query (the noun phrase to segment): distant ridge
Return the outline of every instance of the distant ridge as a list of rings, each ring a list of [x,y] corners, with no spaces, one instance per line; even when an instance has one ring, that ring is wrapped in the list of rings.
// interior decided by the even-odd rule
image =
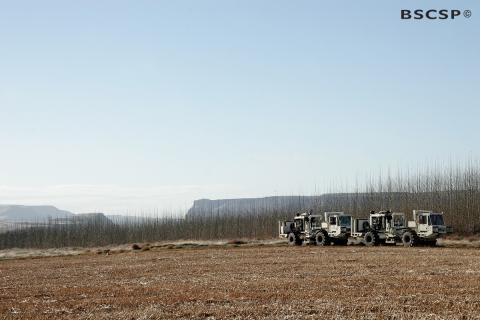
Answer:
[[[276,196],[257,198],[219,199],[216,200],[204,199],[195,200],[192,207],[187,212],[186,217],[221,215],[228,215],[257,213],[262,210],[269,211],[280,211],[292,213],[300,212],[304,212],[311,209],[316,210],[334,211],[355,206],[371,207],[372,210],[389,209],[394,209],[403,206],[412,195],[408,192],[375,192],[371,193],[332,193],[313,196]],[[427,197],[430,193],[422,193],[416,197]]]
[[[0,205],[0,230],[7,229],[23,223],[27,223],[27,225],[38,223],[42,224],[47,223],[67,224],[68,223],[95,223],[116,224],[120,225],[124,224],[145,223],[155,219],[151,217],[141,217],[118,215],[108,215],[99,212],[87,213],[74,213],[64,210],[59,209],[53,206],[43,205],[38,206],[18,205]]]
[[[68,218],[74,216],[72,212],[61,210],[53,206],[37,206],[15,205],[0,205],[0,221],[6,221],[15,222],[19,221],[24,222],[34,222],[46,220],[50,218]]]
[[[186,215],[188,217],[216,214],[224,215],[241,213],[247,213],[250,211],[255,211],[259,208],[280,208],[293,210],[297,208],[308,208],[312,207],[321,200],[322,196],[269,196],[271,197],[255,198],[220,199],[215,200],[203,199],[195,200],[192,207],[188,211]]]

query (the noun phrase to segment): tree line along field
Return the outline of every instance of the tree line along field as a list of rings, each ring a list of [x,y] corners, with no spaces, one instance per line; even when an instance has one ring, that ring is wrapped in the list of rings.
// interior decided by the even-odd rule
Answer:
[[[352,214],[356,217],[366,217],[371,210],[389,209],[411,215],[413,209],[432,210],[445,213],[445,222],[454,228],[455,232],[462,235],[480,234],[480,162],[469,161],[462,165],[417,169],[415,174],[407,173],[394,175],[378,176],[362,186],[354,186],[345,192],[333,194],[318,202],[312,202],[300,197],[296,201],[258,202],[246,207],[239,207],[233,202],[227,202],[220,208],[204,208],[200,214],[183,216],[171,214],[158,217],[131,219],[129,224],[118,224],[92,220],[87,223],[83,220],[66,225],[48,224],[36,225],[0,233],[0,249],[13,248],[90,247],[139,242],[148,242],[183,239],[200,240],[227,239],[268,239],[278,237],[278,221],[292,218],[295,213],[312,209],[316,212],[341,211]]]
[[[237,246],[173,249],[157,248],[152,250],[105,255],[88,255],[34,259],[0,260],[0,319],[313,319],[480,319],[480,251],[473,249],[380,247],[252,246]]]

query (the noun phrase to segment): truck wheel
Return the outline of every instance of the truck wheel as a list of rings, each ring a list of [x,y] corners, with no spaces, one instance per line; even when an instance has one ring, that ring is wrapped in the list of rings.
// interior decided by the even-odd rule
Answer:
[[[328,236],[325,232],[324,232],[321,231],[317,233],[315,237],[316,243],[316,245],[321,246],[325,246],[330,244],[330,242]]]
[[[378,237],[376,233],[370,231],[366,233],[364,237],[364,241],[366,246],[376,246],[378,243]]]
[[[415,233],[410,231],[406,231],[402,236],[402,242],[405,247],[412,247],[418,244],[418,239]]]
[[[294,245],[301,245],[301,239],[298,238],[294,233],[290,233],[288,236],[288,243],[293,246]]]

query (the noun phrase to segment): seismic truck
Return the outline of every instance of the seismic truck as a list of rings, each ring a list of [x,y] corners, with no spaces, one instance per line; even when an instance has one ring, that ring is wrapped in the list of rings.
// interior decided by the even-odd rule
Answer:
[[[410,234],[410,236],[404,238],[414,242],[414,236],[410,229],[407,228],[405,221],[405,215],[402,213],[393,213],[389,211],[381,211],[379,212],[371,211],[369,218],[365,224],[363,230],[356,230],[350,235],[357,240],[363,240],[363,243],[368,246],[373,246],[381,244],[387,245],[388,244],[395,244],[403,241],[404,233]]]
[[[352,219],[351,215],[346,214],[342,212],[325,212],[323,216],[319,214],[313,214],[309,211],[304,213],[297,213],[293,220],[294,221],[279,221],[279,229],[280,237],[287,239],[289,244],[294,245],[300,245],[304,243],[313,244],[323,246],[333,244],[346,245],[351,231],[351,223]]]
[[[435,247],[437,239],[445,235],[453,232],[453,227],[445,225],[443,217],[443,213],[436,213],[432,211],[418,210],[413,210],[413,221],[408,221],[407,227],[416,235],[417,239],[420,243],[429,244]]]
[[[382,245],[395,245],[399,243],[409,247],[420,245],[428,245],[435,246],[438,238],[452,232],[452,228],[445,226],[443,219],[443,213],[435,213],[431,211],[419,210],[413,210],[414,221],[406,221],[405,214],[388,211],[370,212],[369,218],[355,218],[342,212],[325,212],[323,216],[310,213],[297,214],[293,221],[279,221],[279,228],[280,237],[287,238],[289,243],[293,245],[300,245],[304,242],[323,246],[332,244],[346,245],[349,239],[363,243],[368,246]]]
[[[365,230],[360,232],[354,231],[351,236],[356,239],[363,238],[363,243],[368,246],[373,246],[381,244],[390,244],[394,245],[401,242],[404,246],[411,247],[419,245],[426,245],[435,246],[438,238],[452,231],[451,227],[445,226],[443,219],[443,213],[435,213],[431,211],[419,210],[414,210],[413,215],[414,221],[406,221],[405,214],[386,211],[375,212],[371,211],[368,223],[365,226]]]

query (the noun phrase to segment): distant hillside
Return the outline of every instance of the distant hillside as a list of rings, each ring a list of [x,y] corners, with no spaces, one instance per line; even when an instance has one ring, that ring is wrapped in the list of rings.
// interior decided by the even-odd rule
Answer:
[[[187,211],[187,217],[208,215],[215,214],[225,215],[243,213],[248,214],[248,212],[258,212],[258,209],[263,208],[278,208],[287,209],[311,208],[318,202],[319,202],[322,196],[270,196],[272,197],[256,198],[222,199],[215,200],[205,199],[195,200],[192,207]]]
[[[102,213],[81,213],[75,214],[71,212],[59,209],[53,206],[38,206],[16,205],[0,205],[0,232],[6,230],[14,228],[20,225],[25,226],[38,223],[42,224],[45,223],[67,224],[72,223],[87,223],[120,224],[118,225],[126,224],[145,223],[150,221],[154,218],[146,217],[141,217],[117,215],[106,215]]]
[[[68,211],[60,210],[53,206],[35,206],[13,205],[0,205],[0,221],[8,221],[15,222],[19,221],[24,222],[33,222],[42,221],[46,220],[50,218],[66,218],[74,216],[74,214]]]
[[[269,212],[273,211],[290,213],[303,212],[311,209],[318,212],[327,211],[347,210],[352,213],[358,208],[372,208],[368,210],[392,209],[396,210],[403,208],[407,205],[417,208],[417,205],[422,208],[426,203],[422,200],[430,198],[432,194],[426,193],[415,194],[415,200],[411,193],[405,192],[378,192],[376,193],[338,193],[326,194],[315,196],[277,196],[258,198],[222,199],[215,200],[203,199],[194,201],[193,205],[187,212],[187,217],[221,215],[230,215]]]

